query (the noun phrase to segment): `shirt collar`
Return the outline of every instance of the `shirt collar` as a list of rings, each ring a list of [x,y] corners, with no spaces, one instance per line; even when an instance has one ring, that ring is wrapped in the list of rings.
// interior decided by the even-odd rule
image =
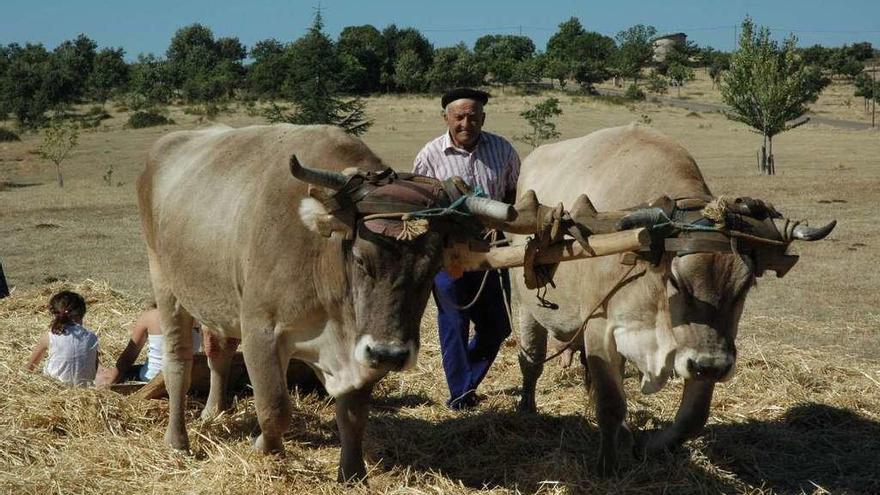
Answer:
[[[483,140],[483,133],[482,131],[478,137],[476,145],[472,151],[468,151],[464,149],[457,146],[452,140],[450,132],[448,130],[444,134],[442,143],[444,151],[448,151],[452,150],[460,153],[469,154],[475,153]]]

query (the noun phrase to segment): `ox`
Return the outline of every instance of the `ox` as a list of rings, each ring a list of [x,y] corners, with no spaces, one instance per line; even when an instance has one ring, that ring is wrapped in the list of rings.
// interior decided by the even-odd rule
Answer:
[[[362,452],[362,439],[372,386],[388,372],[413,366],[418,351],[420,322],[430,291],[432,278],[440,268],[445,235],[432,229],[412,240],[400,240],[369,232],[362,217],[328,215],[322,204],[308,196],[308,182],[320,186],[325,198],[348,183],[350,176],[339,172],[352,166],[365,171],[384,169],[380,161],[362,142],[333,127],[277,125],[233,129],[226,127],[171,133],[155,143],[138,183],[139,205],[147,248],[151,280],[165,333],[164,375],[169,396],[169,421],[164,441],[176,449],[187,449],[189,443],[184,419],[185,395],[191,376],[192,345],[190,328],[194,317],[225,338],[239,338],[254,392],[260,432],[253,447],[263,453],[283,452],[282,436],[288,428],[291,414],[285,376],[291,356],[310,364],[336,402],[336,416],[341,444],[339,480],[362,479],[366,473]],[[203,417],[209,417],[220,410],[231,353],[227,350],[209,358],[212,386]],[[502,221],[513,214],[510,205],[468,196],[465,206],[478,219]],[[294,156],[320,169],[303,168]]]
[[[642,393],[658,392],[673,373],[684,378],[683,398],[673,424],[650,438],[646,446],[649,453],[670,448],[699,433],[707,420],[715,383],[729,379],[733,373],[736,355],[735,338],[746,295],[763,268],[775,269],[781,277],[796,257],[775,253],[776,267],[768,259],[758,260],[744,249],[740,254],[715,252],[665,253],[657,264],[637,260],[636,267],[612,256],[572,262],[556,273],[555,288],[548,288],[544,299],[558,305],[536,304],[533,293],[525,287],[522,276],[512,276],[520,304],[522,393],[520,410],[535,411],[535,387],[546,356],[548,331],[557,341],[571,341],[582,328],[587,370],[587,386],[591,389],[600,433],[598,472],[603,475],[616,469],[618,441],[631,437],[624,422],[626,405],[622,384],[623,366],[628,359],[640,371]],[[524,160],[517,190],[533,189],[545,203],[563,202],[570,205],[584,192],[598,210],[613,210],[665,196],[672,198],[710,198],[710,191],[690,153],[667,137],[646,127],[633,125],[596,131],[588,136],[539,147]],[[773,223],[782,227],[783,235],[771,227],[782,252],[792,238],[811,240],[824,237],[835,225],[814,229],[776,218]]]

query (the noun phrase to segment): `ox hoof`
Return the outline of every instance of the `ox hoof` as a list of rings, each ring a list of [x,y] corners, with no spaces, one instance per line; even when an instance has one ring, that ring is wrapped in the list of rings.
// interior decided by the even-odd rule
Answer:
[[[186,433],[173,432],[168,430],[165,435],[164,440],[166,444],[170,447],[175,450],[182,451],[188,451],[190,447],[189,441],[188,437]]]
[[[200,419],[203,421],[210,421],[214,420],[224,412],[228,408],[223,405],[215,405],[207,404],[200,414]]]
[[[537,411],[536,404],[534,400],[535,399],[529,400],[522,398],[518,404],[518,408],[517,408],[520,413],[526,413],[535,414]]]
[[[366,483],[367,473],[365,464],[361,461],[361,463],[350,466],[344,466],[340,464],[338,469],[337,482],[342,483],[352,484],[359,483]]]
[[[616,461],[608,460],[600,456],[600,457],[595,466],[595,471],[598,477],[603,478],[608,478],[617,476],[618,472],[618,465]]]
[[[659,432],[650,435],[644,440],[640,442],[641,446],[637,446],[635,450],[640,452],[642,456],[655,457],[674,453],[680,450],[681,446],[681,442],[664,434],[664,432]]]
[[[253,441],[253,448],[256,452],[268,455],[273,454],[284,455],[284,450],[283,441],[280,437],[272,439],[268,439],[265,435],[261,434]]]

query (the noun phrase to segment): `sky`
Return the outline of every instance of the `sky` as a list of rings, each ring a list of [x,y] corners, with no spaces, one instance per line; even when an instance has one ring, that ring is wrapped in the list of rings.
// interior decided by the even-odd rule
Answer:
[[[685,32],[691,42],[728,51],[735,47],[737,28],[747,14],[756,24],[769,27],[774,38],[782,40],[789,33],[796,34],[802,47],[818,43],[830,47],[865,40],[880,48],[880,0],[797,0],[669,0],[633,1],[629,0],[579,1],[568,0],[508,1],[492,0],[398,1],[370,0],[138,0],[0,0],[0,44],[38,42],[50,48],[83,32],[102,47],[123,47],[129,60],[141,53],[163,55],[175,30],[198,21],[211,28],[215,36],[237,36],[248,48],[261,39],[275,38],[283,42],[292,41],[305,33],[319,5],[325,22],[325,32],[335,39],[344,26],[371,24],[380,29],[392,23],[400,27],[414,27],[423,32],[436,47],[453,45],[463,40],[472,48],[475,40],[486,34],[521,34],[529,36],[541,51],[560,23],[573,16],[578,17],[586,29],[611,36],[634,24],[654,25],[659,33]]]

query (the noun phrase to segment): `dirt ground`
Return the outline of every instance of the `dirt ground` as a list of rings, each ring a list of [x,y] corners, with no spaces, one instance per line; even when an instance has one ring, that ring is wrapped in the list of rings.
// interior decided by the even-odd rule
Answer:
[[[613,483],[590,475],[598,434],[590,414],[583,420],[584,400],[578,372],[551,367],[539,385],[539,416],[520,417],[514,413],[518,382],[515,342],[511,341],[485,384],[487,400],[474,414],[456,415],[443,410],[444,392],[432,307],[423,322],[424,345],[418,371],[386,378],[378,388],[377,408],[367,434],[367,453],[376,480],[368,491],[391,493],[470,493],[483,490],[500,493],[878,493],[880,484],[869,459],[880,454],[880,366],[875,356],[880,348],[880,270],[876,270],[880,233],[875,216],[880,188],[880,132],[847,131],[810,123],[775,139],[777,177],[760,176],[755,159],[761,136],[717,113],[698,113],[651,104],[613,105],[584,96],[558,94],[564,112],[557,122],[563,139],[639,120],[675,137],[694,155],[715,195],[751,196],[770,200],[790,218],[809,218],[816,225],[836,218],[840,225],[826,241],[795,246],[802,260],[783,280],[765,276],[751,292],[740,329],[740,374],[717,391],[708,433],[688,446],[684,454],[660,461],[627,461],[633,470]],[[254,425],[252,400],[243,399],[229,415],[210,425],[193,424],[194,457],[167,454],[161,445],[164,402],[134,406],[106,392],[64,390],[18,370],[47,322],[37,301],[62,279],[95,292],[98,305],[92,325],[101,335],[105,354],[114,357],[124,343],[126,329],[149,294],[145,253],[139,231],[134,185],[150,143],[166,132],[212,124],[177,107],[170,109],[174,125],[139,130],[123,129],[127,114],[110,107],[113,118],[80,136],[80,144],[64,164],[65,188],[56,186],[54,167],[36,154],[40,135],[26,135],[17,143],[0,143],[0,258],[14,296],[0,304],[0,374],[11,383],[0,412],[0,491],[23,493],[66,492],[107,493],[125,490],[204,492],[210,486],[224,493],[335,493],[343,490],[332,482],[338,447],[330,404],[325,398],[295,395],[295,430],[287,437],[289,456],[282,461],[250,455],[247,436]],[[393,168],[407,171],[420,146],[443,131],[436,97],[383,97],[369,98],[369,114],[376,123],[362,139]],[[498,90],[487,110],[487,130],[510,137],[527,131],[519,112],[542,98]],[[650,428],[674,418],[680,383],[654,397],[640,396],[629,379],[630,423],[635,428]],[[852,119],[844,99],[845,90],[832,88],[815,109]],[[215,120],[235,126],[264,122],[238,107]],[[711,88],[696,83],[682,94],[712,102]],[[146,471],[138,468],[139,455],[151,465]],[[522,157],[531,147],[514,142]]]

